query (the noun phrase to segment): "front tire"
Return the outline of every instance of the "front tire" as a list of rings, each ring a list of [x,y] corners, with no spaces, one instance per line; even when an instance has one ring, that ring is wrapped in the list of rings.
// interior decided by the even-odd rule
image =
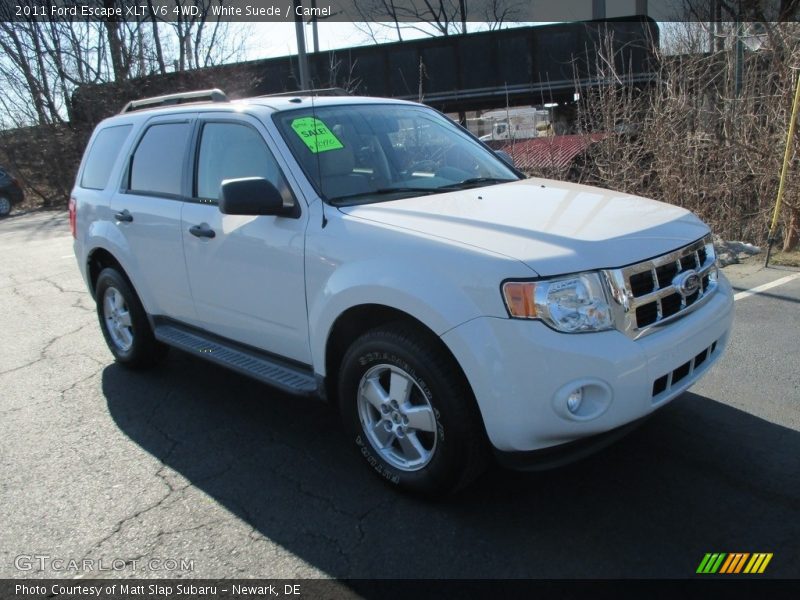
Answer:
[[[394,324],[371,330],[357,339],[344,356],[339,381],[340,406],[345,426],[363,458],[383,480],[404,490],[428,496],[444,495],[464,487],[480,475],[487,463],[487,441],[478,410],[471,391],[455,361],[441,346],[441,342],[433,335],[405,324]]]
[[[11,211],[11,202],[9,198],[4,195],[0,195],[0,218],[5,217],[9,215]]]
[[[143,306],[127,280],[115,268],[104,268],[98,277],[95,288],[95,294],[98,316],[103,334],[108,346],[117,362],[132,368],[146,368],[154,366],[166,356],[169,348],[155,339]]]

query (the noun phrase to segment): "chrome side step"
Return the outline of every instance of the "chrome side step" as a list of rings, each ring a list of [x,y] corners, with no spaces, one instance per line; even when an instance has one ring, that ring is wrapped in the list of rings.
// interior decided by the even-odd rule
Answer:
[[[295,395],[314,396],[318,394],[318,385],[311,369],[306,370],[252,350],[241,348],[198,330],[182,327],[171,322],[156,324],[154,334],[159,341],[238,372]]]

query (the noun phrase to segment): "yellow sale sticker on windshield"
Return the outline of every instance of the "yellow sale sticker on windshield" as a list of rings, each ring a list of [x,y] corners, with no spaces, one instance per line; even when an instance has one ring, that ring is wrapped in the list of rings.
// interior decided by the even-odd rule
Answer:
[[[311,117],[304,117],[292,120],[291,127],[295,132],[306,145],[312,153],[316,153],[339,149],[344,147],[340,141],[321,120]]]

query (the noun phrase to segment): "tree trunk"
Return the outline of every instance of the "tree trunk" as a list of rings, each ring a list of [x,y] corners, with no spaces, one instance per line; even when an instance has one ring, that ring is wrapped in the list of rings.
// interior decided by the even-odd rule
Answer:
[[[117,21],[117,17],[108,17],[104,22],[107,34],[109,45],[109,52],[111,57],[115,80],[119,82],[128,78],[128,62],[124,55],[125,53],[119,33],[119,25]],[[104,7],[110,11],[114,8],[114,0],[103,0]]]
[[[34,74],[31,62],[31,58],[25,50],[16,29],[8,24],[1,24],[14,46],[9,48],[4,44],[0,44],[7,55],[11,57],[13,62],[22,72],[27,87],[30,93],[32,102],[37,115],[39,124],[45,124],[49,122],[38,81]]]
[[[788,252],[796,249],[800,240],[800,216],[797,207],[787,204],[786,208],[789,213],[788,220],[788,226],[784,238],[783,251]]]
[[[152,24],[152,33],[156,57],[160,74],[166,74],[166,67],[159,32],[157,19],[153,9],[152,0],[148,0],[148,6],[149,6]]]
[[[49,113],[49,122],[54,123],[63,121],[58,112],[50,87],[47,70],[44,63],[44,52],[41,41],[41,32],[39,28],[30,24],[29,34],[34,46],[37,67],[39,75],[38,79],[43,101]]]

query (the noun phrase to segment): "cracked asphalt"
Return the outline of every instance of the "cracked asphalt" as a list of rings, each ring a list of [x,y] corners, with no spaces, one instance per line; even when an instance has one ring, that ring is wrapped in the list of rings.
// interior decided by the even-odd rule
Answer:
[[[765,577],[800,577],[800,374],[797,357],[800,334],[800,278],[737,302],[735,329],[727,355],[702,382],[625,439],[587,460],[555,471],[528,475],[493,469],[465,493],[446,502],[426,503],[392,492],[373,476],[341,434],[337,415],[323,403],[289,397],[175,350],[159,369],[135,374],[115,365],[98,329],[93,302],[81,279],[73,256],[65,213],[41,212],[0,220],[0,416],[0,577],[139,577],[556,578],[691,577],[705,552],[774,552]],[[735,286],[744,289],[783,277],[787,272],[751,264],[725,269]],[[80,569],[69,569],[70,561],[83,561]]]

